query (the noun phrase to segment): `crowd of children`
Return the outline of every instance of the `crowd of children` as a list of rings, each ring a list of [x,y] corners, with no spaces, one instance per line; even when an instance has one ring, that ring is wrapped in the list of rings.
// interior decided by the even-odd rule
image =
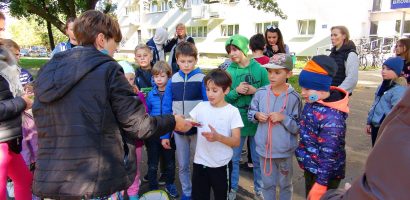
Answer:
[[[149,46],[140,44],[135,49],[136,70],[129,62],[120,61],[125,77],[145,106],[147,115],[154,116],[169,114],[181,114],[195,126],[187,132],[170,132],[161,137],[155,137],[135,141],[136,151],[137,172],[134,181],[127,191],[130,200],[137,200],[139,196],[142,147],[145,143],[148,158],[147,165],[148,169],[146,179],[152,191],[159,189],[158,170],[160,164],[160,174],[164,177],[165,189],[169,196],[176,198],[180,196],[182,200],[210,200],[211,190],[215,200],[236,199],[239,186],[240,161],[244,143],[248,141],[248,161],[252,167],[255,198],[269,200],[275,199],[288,200],[292,199],[293,187],[292,181],[293,171],[293,158],[295,154],[300,167],[304,171],[306,194],[307,199],[318,200],[330,189],[336,189],[345,176],[346,158],[345,147],[346,121],[349,111],[349,92],[331,85],[338,68],[337,64],[331,57],[322,55],[313,57],[302,70],[299,77],[299,84],[302,88],[301,95],[286,81],[291,77],[294,64],[287,45],[284,44],[282,35],[278,27],[268,27],[265,34],[256,34],[249,39],[241,35],[232,35],[224,44],[229,60],[223,69],[214,69],[206,75],[196,66],[198,59],[198,51],[193,42],[181,41],[173,48],[178,70],[159,58],[165,56],[152,51]],[[382,73],[383,81],[376,91],[375,99],[368,116],[366,130],[371,135],[372,145],[376,143],[378,130],[384,119],[401,98],[406,90],[407,82],[400,79],[404,63],[402,57],[391,57],[383,63]],[[36,161],[37,137],[36,129],[31,112],[26,110],[23,114],[23,127],[22,154],[28,169],[34,170]],[[22,68],[20,79],[26,93],[32,93],[33,76]],[[1,44],[18,57],[19,46],[11,40],[2,40]],[[176,155],[178,159],[178,172],[182,190],[178,191],[175,183]],[[121,191],[112,198],[122,198],[125,192]],[[249,46],[252,51],[252,58],[248,57]]]

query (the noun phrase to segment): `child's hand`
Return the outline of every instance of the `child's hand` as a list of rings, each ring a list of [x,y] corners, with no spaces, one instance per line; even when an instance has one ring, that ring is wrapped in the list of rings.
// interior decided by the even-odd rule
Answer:
[[[33,100],[30,98],[34,95],[26,94],[22,95],[24,96],[20,96],[22,97],[26,104],[26,106],[25,110],[27,110],[31,109],[33,104]]]
[[[273,112],[269,114],[269,119],[274,123],[283,121],[285,117],[286,116],[281,113],[277,112]]]
[[[136,85],[132,85],[134,92],[136,93],[140,92],[140,91]]]
[[[171,147],[170,140],[168,139],[162,139],[161,141],[161,145],[162,145],[164,149],[171,149]]]
[[[266,114],[261,112],[257,112],[255,115],[255,119],[259,120],[258,121],[262,123],[266,123],[269,118],[270,117]]]
[[[248,95],[252,95],[256,93],[257,89],[253,86],[249,84],[248,86],[248,90],[246,94]]]
[[[241,82],[236,89],[236,90],[238,94],[241,94],[245,95],[248,91],[249,84],[246,82]]]
[[[203,136],[208,140],[206,141],[212,142],[219,141],[219,139],[220,135],[216,132],[215,128],[210,125],[208,125],[211,131],[209,132],[202,132],[202,136]]]
[[[366,125],[366,130],[365,130],[367,134],[371,134],[371,126],[370,125]]]

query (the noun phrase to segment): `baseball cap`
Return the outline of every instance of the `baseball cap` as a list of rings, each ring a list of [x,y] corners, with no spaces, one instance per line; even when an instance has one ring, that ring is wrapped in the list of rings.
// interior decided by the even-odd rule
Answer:
[[[264,68],[273,69],[287,69],[290,71],[292,71],[294,65],[292,57],[288,54],[282,53],[277,53],[279,54],[275,54],[272,56],[267,64],[263,65]]]

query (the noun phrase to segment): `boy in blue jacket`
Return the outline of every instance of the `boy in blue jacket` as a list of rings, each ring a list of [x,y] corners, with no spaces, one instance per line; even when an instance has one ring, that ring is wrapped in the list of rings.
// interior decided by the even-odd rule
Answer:
[[[176,49],[176,59],[180,70],[172,76],[171,80],[167,84],[164,98],[166,102],[172,104],[172,109],[174,114],[181,114],[188,118],[191,111],[196,105],[203,101],[207,101],[206,89],[203,80],[205,76],[199,68],[195,68],[197,61],[198,52],[195,46],[189,42],[181,42]],[[179,176],[183,192],[181,200],[191,200],[192,185],[191,181],[190,164],[191,164],[190,159],[191,151],[194,151],[196,146],[197,128],[193,128],[186,133],[175,132],[174,137],[177,148],[176,153],[178,157]]]
[[[402,57],[393,57],[386,60],[383,64],[382,72],[383,81],[376,91],[374,101],[368,115],[366,130],[367,134],[371,134],[372,146],[375,144],[379,128],[383,121],[385,117],[389,114],[392,109],[400,100],[405,93],[406,87],[400,84],[400,77],[403,67],[404,63]]]
[[[157,190],[158,186],[157,175],[159,158],[162,154],[166,173],[166,185],[165,190],[171,197],[176,198],[179,196],[177,189],[174,183],[175,177],[175,145],[171,139],[170,141],[170,132],[160,138],[150,138],[144,141],[147,147],[148,163],[148,178],[150,190]],[[167,83],[172,74],[170,66],[164,61],[157,61],[152,70],[153,77],[155,84],[152,90],[148,93],[147,100],[147,107],[151,116],[156,116],[166,114],[172,114],[172,104],[168,101],[164,101],[164,94]]]
[[[331,86],[332,78],[335,74],[338,66],[333,59],[328,56],[320,55],[312,58],[306,65],[300,74],[299,79],[299,84],[302,88],[302,92],[301,96],[306,100],[299,122],[300,132],[300,140],[298,148],[296,150],[296,156],[300,167],[304,170],[306,194],[309,200],[319,200],[324,193],[329,189],[336,189],[345,175],[345,165],[346,161],[345,144],[346,121],[349,110],[348,105],[348,98],[349,94],[344,90],[340,88]]]

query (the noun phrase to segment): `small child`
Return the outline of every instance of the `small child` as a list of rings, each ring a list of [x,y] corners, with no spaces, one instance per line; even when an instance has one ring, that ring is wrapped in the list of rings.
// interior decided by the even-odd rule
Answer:
[[[293,170],[292,159],[293,155],[298,143],[297,136],[299,129],[297,122],[302,109],[302,102],[299,95],[286,80],[292,76],[293,62],[291,56],[281,53],[272,56],[268,64],[262,66],[268,69],[269,79],[271,84],[258,89],[253,98],[251,104],[248,114],[248,119],[253,122],[258,123],[257,131],[255,136],[256,150],[260,157],[260,164],[263,168],[262,180],[263,184],[262,189],[263,195],[266,200],[273,200],[277,198],[276,191],[277,182],[279,185],[279,194],[278,196],[280,200],[291,200],[293,188],[292,181]]]
[[[195,46],[189,42],[181,42],[176,49],[176,57],[178,66],[180,70],[172,76],[171,80],[168,83],[165,92],[164,101],[172,103],[172,109],[174,114],[180,114],[188,117],[191,110],[198,104],[203,101],[207,101],[206,90],[203,81],[204,75],[199,68],[195,68],[197,61],[198,52]],[[190,200],[191,198],[192,186],[190,168],[190,159],[191,151],[195,150],[197,135],[197,128],[193,128],[185,133],[175,132],[174,137],[177,148],[176,151],[178,157],[179,175],[180,180],[183,192],[181,200]]]
[[[262,65],[269,63],[269,57],[263,54],[263,52],[266,46],[266,42],[264,37],[263,34],[257,33],[259,34],[256,34],[250,38],[250,42],[249,46],[252,52],[252,56],[256,61]]]
[[[175,147],[174,140],[170,138],[170,133],[160,138],[150,138],[144,141],[147,147],[148,163],[148,178],[150,190],[157,190],[158,188],[157,174],[160,155],[163,157],[163,164],[165,165],[166,185],[165,190],[171,197],[176,198],[179,196],[177,189],[174,183],[175,177]],[[163,101],[163,98],[168,80],[172,75],[171,67],[164,61],[157,61],[153,67],[152,72],[155,84],[152,90],[148,93],[147,102],[148,109],[151,116],[156,116],[164,114],[172,114],[172,104],[168,101]]]
[[[401,86],[399,82],[404,63],[402,58],[398,57],[393,57],[388,59],[383,63],[382,74],[383,81],[376,91],[374,101],[368,114],[366,130],[367,134],[371,134],[372,146],[375,144],[379,128],[383,121],[385,117],[389,114],[392,109],[400,100],[404,94],[406,89],[406,82]]]
[[[137,167],[136,169],[137,171],[135,179],[133,183],[127,190],[127,194],[129,195],[129,199],[132,200],[138,200],[139,185],[140,177],[140,169],[142,154],[142,148],[143,144],[142,140],[137,139],[136,142],[136,159]],[[122,61],[118,62],[124,70],[124,74],[130,85],[134,88],[135,88],[135,80],[134,82],[135,76],[135,72],[134,68],[127,62],[125,61]],[[145,106],[145,99],[141,99],[141,100]],[[137,93],[136,89],[135,92]]]
[[[232,82],[231,76],[221,69],[214,69],[203,79],[206,86],[206,91],[209,101],[199,103],[190,113],[195,122],[199,124],[196,149],[194,159],[192,181],[192,195],[193,199],[210,200],[211,187],[216,200],[222,199],[226,200],[229,189],[229,172],[231,167],[230,163],[233,153],[233,147],[239,146],[240,142],[240,128],[244,126],[238,109],[225,101],[225,95],[229,92],[229,88]]]
[[[312,58],[306,65],[300,74],[299,79],[299,84],[302,88],[302,96],[306,101],[299,121],[300,131],[300,142],[296,152],[296,156],[300,167],[304,170],[306,195],[310,200],[319,200],[322,195],[329,189],[335,189],[339,186],[340,182],[345,176],[345,165],[346,161],[345,144],[346,122],[349,110],[348,103],[348,99],[349,93],[342,89],[337,87],[331,86],[332,78],[335,74],[338,66],[333,59],[328,56],[320,55]]]
[[[234,154],[232,160],[231,190],[229,195],[229,199],[232,200],[236,199],[236,193],[238,189],[239,175],[239,163],[244,142],[247,137],[250,142],[250,152],[252,156],[254,184],[255,196],[259,199],[263,199],[261,173],[259,162],[259,156],[256,152],[255,147],[255,142],[254,138],[257,125],[249,121],[247,115],[248,111],[253,95],[258,90],[256,89],[269,84],[268,74],[266,69],[262,68],[260,64],[253,59],[249,60],[246,56],[248,52],[249,40],[245,37],[241,35],[233,35],[226,41],[225,46],[227,52],[232,62],[226,71],[230,74],[233,80],[230,91],[225,98],[227,102],[238,108],[245,127],[241,129],[241,142],[239,147],[234,148]]]
[[[138,87],[139,91],[143,92],[146,95],[150,91],[152,87],[152,83],[151,62],[153,58],[152,52],[148,46],[144,44],[140,44],[138,45],[137,45],[134,52],[135,54],[135,61],[138,66],[138,67],[135,71],[135,85]]]

